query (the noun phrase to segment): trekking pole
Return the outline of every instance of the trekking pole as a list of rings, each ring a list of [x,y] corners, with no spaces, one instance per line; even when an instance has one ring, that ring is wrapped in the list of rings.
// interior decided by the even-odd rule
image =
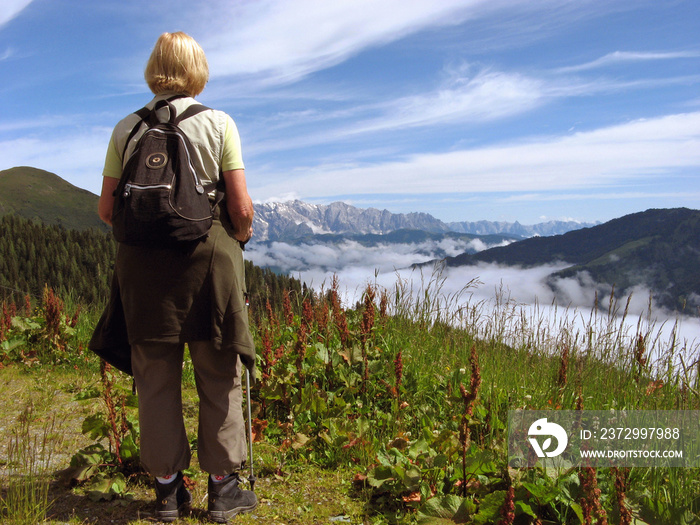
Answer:
[[[249,369],[246,366],[246,387],[247,409],[247,414],[249,434],[248,438],[249,448],[250,474],[248,480],[253,491],[256,479],[254,475],[253,454],[253,437],[252,428],[251,405],[251,382]]]

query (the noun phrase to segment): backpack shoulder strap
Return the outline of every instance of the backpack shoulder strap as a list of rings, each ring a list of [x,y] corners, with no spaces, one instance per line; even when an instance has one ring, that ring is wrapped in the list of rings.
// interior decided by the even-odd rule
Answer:
[[[187,108],[178,116],[174,120],[174,125],[179,125],[182,121],[186,119],[194,116],[200,113],[212,109],[200,104],[192,104]]]
[[[122,153],[122,161],[123,159],[129,144],[140,128],[141,126],[151,113],[152,110],[146,107],[144,107],[139,110],[133,113],[139,117],[138,121],[132,129],[125,143]]]
[[[210,109],[200,104],[194,104],[188,107],[179,117],[175,117],[175,110],[171,103],[174,100],[187,97],[185,95],[175,95],[158,103],[155,108],[151,109],[144,107],[133,113],[139,117],[138,121],[132,129],[128,137],[122,152],[122,159],[123,159],[129,144],[141,127],[144,122],[152,126],[157,120],[155,116],[155,112],[166,105],[169,107],[171,114],[171,123],[178,124],[183,120],[203,111]]]

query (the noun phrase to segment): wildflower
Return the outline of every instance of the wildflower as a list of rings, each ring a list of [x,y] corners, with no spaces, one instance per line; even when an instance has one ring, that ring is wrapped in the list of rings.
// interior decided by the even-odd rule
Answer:
[[[10,311],[8,307],[4,301],[2,304],[2,317],[0,320],[0,342],[6,339],[6,332],[11,328],[11,324],[12,316],[10,315]]]
[[[339,286],[337,275],[333,275],[330,293],[331,305],[331,309],[333,313],[333,317],[340,336],[342,345],[346,346],[350,335],[345,314],[341,304],[340,297],[338,292]]]
[[[502,519],[498,523],[501,525],[512,525],[515,519],[515,503],[514,505],[515,496],[514,487],[510,484],[506,493],[506,497],[500,512]]]
[[[314,319],[314,313],[309,296],[304,298],[302,305],[302,323],[306,324],[307,328],[313,325]]]
[[[596,470],[591,467],[584,467],[579,472],[579,478],[583,492],[583,496],[580,503],[582,508],[585,525],[592,525],[594,516],[597,517],[596,525],[608,525],[607,514],[601,504],[600,499],[601,491],[597,485],[597,481]]]
[[[283,294],[283,307],[285,319],[287,325],[293,325],[294,316],[291,305],[290,295],[288,290],[285,290]]]
[[[462,385],[459,386],[462,393],[465,409],[465,414],[471,416],[473,412],[473,404],[476,399],[481,383],[480,366],[479,368],[478,357],[476,351],[476,347],[472,346],[471,358],[470,358],[472,374],[471,373],[470,388],[469,394],[466,392],[466,388]]]
[[[635,348],[635,352],[634,356],[635,360],[640,366],[640,367],[644,367],[647,362],[647,358],[643,356],[646,350],[644,337],[640,334],[636,342]]]
[[[269,379],[271,375],[271,370],[276,360],[272,352],[272,342],[269,330],[264,329],[261,336],[262,342],[262,349],[261,353],[262,361],[261,379],[263,383],[266,383]]]
[[[399,350],[394,361],[395,382],[396,386],[397,394],[399,393],[399,390],[402,383],[403,367],[402,352],[403,351]]]
[[[315,315],[315,319],[318,326],[319,333],[324,334],[326,333],[329,319],[329,304],[325,301],[319,301],[316,310]]]
[[[379,311],[380,320],[384,321],[388,314],[388,302],[389,298],[386,290],[383,290],[381,294],[380,301],[380,313]]]
[[[78,305],[74,314],[72,317],[66,316],[66,324],[72,328],[74,328],[77,324],[78,319],[81,311],[81,305]]]
[[[470,430],[468,425],[470,417],[473,413],[473,405],[477,397],[481,382],[480,370],[475,346],[472,346],[471,358],[470,359],[472,371],[469,393],[463,384],[459,384],[462,397],[464,408],[461,418],[460,431],[459,437],[461,445],[463,471],[462,474],[464,483],[463,492],[463,496],[466,496],[466,486],[467,474],[466,470],[467,460],[467,451],[471,439]]]
[[[60,341],[63,307],[63,303],[59,297],[55,294],[53,290],[45,286],[43,296],[43,305],[46,330],[49,335],[51,343],[59,350],[64,350],[64,346]]]
[[[361,324],[361,336],[363,344],[367,341],[372,331],[374,324],[375,308],[374,304],[375,292],[374,288],[370,285],[368,285],[364,295],[364,309]]]
[[[663,380],[659,380],[657,381],[653,381],[647,386],[645,394],[648,396],[650,395],[664,386],[664,384]]]
[[[623,471],[613,466],[612,471],[615,475],[615,489],[617,497],[617,501],[620,517],[620,525],[631,525],[633,522],[633,517],[631,512],[626,503],[627,477],[628,471]]]
[[[271,327],[275,328],[278,324],[278,320],[276,315],[274,315],[271,304],[270,303],[269,296],[266,300],[265,311],[266,309],[268,319]]]

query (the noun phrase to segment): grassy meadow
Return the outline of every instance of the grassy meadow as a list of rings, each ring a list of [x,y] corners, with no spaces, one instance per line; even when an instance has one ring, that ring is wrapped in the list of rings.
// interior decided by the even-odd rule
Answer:
[[[481,524],[700,524],[700,468],[514,469],[507,466],[507,415],[514,409],[549,410],[700,410],[698,375],[700,351],[674,339],[656,337],[651,316],[629,331],[624,301],[606,305],[578,323],[562,322],[556,326],[504,299],[491,304],[470,302],[470,284],[457,294],[445,294],[439,270],[420,282],[399,281],[387,291],[369,283],[357,305],[344,305],[336,279],[329,287],[305,295],[285,293],[282,308],[264,307],[250,313],[258,351],[258,381],[252,390],[255,489],[261,504],[253,513],[235,518],[234,523],[304,524],[329,523],[377,524],[450,523]],[[47,289],[40,304],[4,304],[0,328],[0,520],[4,523],[152,523],[152,490],[138,463],[138,422],[130,378],[101,364],[85,347],[100,311],[57,296]],[[186,473],[194,495],[194,512],[180,523],[206,523],[206,477],[196,463],[197,396],[190,361],[183,369],[184,407],[194,453],[193,465]]]

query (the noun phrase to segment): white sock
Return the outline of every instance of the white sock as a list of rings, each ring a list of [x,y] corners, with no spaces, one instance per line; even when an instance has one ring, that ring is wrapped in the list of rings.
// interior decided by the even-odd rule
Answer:
[[[162,477],[156,477],[156,479],[159,483],[164,484],[168,484],[173,482],[177,478],[177,474],[171,474],[173,475],[169,475]]]
[[[227,479],[231,474],[225,475],[215,475],[211,474],[210,476],[211,480],[215,483],[219,483]]]

